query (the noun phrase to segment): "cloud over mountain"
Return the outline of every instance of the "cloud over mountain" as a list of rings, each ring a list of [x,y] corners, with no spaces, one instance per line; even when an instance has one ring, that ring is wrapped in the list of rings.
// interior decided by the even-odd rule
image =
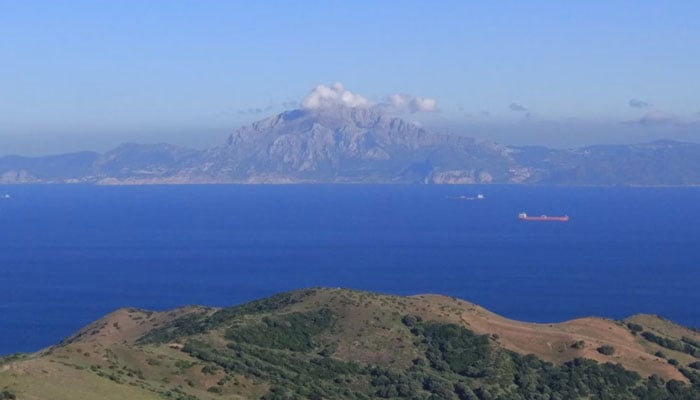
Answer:
[[[383,102],[376,105],[378,107],[393,112],[399,112],[397,113],[408,112],[412,113],[421,112],[433,112],[437,111],[437,103],[435,99],[431,98],[416,96],[415,97],[404,93],[398,93],[387,96]]]
[[[371,102],[361,95],[352,92],[346,89],[342,83],[338,82],[330,86],[322,85],[316,86],[312,91],[308,93],[300,103],[302,108],[307,109],[321,109],[338,107],[359,108],[375,108],[381,111],[396,113],[400,113],[433,112],[437,111],[437,103],[434,98],[415,96],[403,93],[392,94],[385,97],[383,101],[376,103]]]
[[[367,99],[346,89],[342,83],[337,82],[331,86],[318,85],[308,94],[304,98],[301,102],[301,106],[306,109],[315,109],[330,108],[340,106],[353,108],[358,107],[366,107],[371,104]]]

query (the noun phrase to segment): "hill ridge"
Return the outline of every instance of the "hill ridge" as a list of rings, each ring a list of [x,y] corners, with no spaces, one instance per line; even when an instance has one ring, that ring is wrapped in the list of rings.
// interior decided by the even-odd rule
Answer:
[[[700,368],[700,333],[655,316],[639,314],[622,321],[589,317],[549,324],[515,321],[498,315],[478,305],[454,297],[430,294],[400,296],[337,288],[310,288],[281,293],[237,306],[224,308],[189,306],[158,312],[123,307],[84,327],[63,342],[35,354],[0,359],[0,387],[24,398],[50,399],[77,398],[68,388],[72,387],[98,398],[116,398],[127,393],[134,398],[214,399],[223,394],[235,398],[272,398],[284,392],[291,398],[309,398],[313,392],[324,398],[374,398],[423,396],[443,392],[443,398],[462,398],[459,393],[474,393],[475,398],[486,398],[484,393],[501,393],[500,398],[517,398],[530,390],[557,390],[547,382],[562,373],[583,378],[585,391],[609,391],[627,399],[640,390],[664,391],[670,399],[668,393],[700,393],[700,376],[694,368]],[[528,388],[523,379],[539,380],[540,389]],[[587,378],[607,381],[601,388]]]

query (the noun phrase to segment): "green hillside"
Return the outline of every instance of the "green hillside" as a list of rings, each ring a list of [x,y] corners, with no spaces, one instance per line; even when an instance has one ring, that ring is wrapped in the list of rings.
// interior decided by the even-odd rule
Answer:
[[[638,316],[623,322],[590,318],[584,325],[571,321],[559,324],[530,324],[504,319],[475,305],[445,296],[398,297],[340,289],[310,289],[281,294],[237,307],[222,309],[191,307],[159,313],[133,309],[121,309],[88,326],[60,344],[37,354],[7,357],[0,361],[0,399],[377,399],[700,399],[700,334],[652,316]],[[534,337],[543,338],[553,351],[539,350]],[[533,342],[531,349],[523,344]]]

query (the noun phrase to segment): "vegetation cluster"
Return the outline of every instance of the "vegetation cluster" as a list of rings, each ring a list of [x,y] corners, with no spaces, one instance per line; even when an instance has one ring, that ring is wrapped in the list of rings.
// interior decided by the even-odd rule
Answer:
[[[518,400],[587,398],[594,399],[700,399],[700,380],[689,385],[674,380],[665,381],[657,376],[645,378],[618,365],[579,358],[561,365],[545,362],[532,355],[523,356],[496,346],[489,335],[478,335],[463,327],[454,324],[423,321],[419,316],[407,315],[402,318],[403,327],[411,332],[419,355],[406,370],[334,359],[332,348],[324,347],[317,338],[332,329],[337,316],[324,308],[314,312],[262,317],[258,322],[248,324],[234,317],[224,336],[228,341],[224,348],[200,339],[188,339],[183,351],[209,365],[213,364],[230,375],[244,375],[270,383],[270,390],[261,398],[266,400],[297,399],[365,399],[388,398],[433,400],[442,399],[509,399]],[[597,350],[605,355],[615,351],[611,346],[603,346]]]

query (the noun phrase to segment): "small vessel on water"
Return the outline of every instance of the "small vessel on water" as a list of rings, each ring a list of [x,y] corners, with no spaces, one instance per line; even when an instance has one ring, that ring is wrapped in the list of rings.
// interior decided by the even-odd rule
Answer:
[[[569,215],[557,216],[549,216],[545,215],[535,216],[530,216],[525,213],[526,212],[522,212],[518,214],[518,219],[522,221],[546,221],[565,222],[569,221]]]
[[[484,200],[485,198],[486,197],[482,194],[480,193],[475,196],[468,196],[464,195],[456,196],[448,196],[449,199],[458,200]]]

